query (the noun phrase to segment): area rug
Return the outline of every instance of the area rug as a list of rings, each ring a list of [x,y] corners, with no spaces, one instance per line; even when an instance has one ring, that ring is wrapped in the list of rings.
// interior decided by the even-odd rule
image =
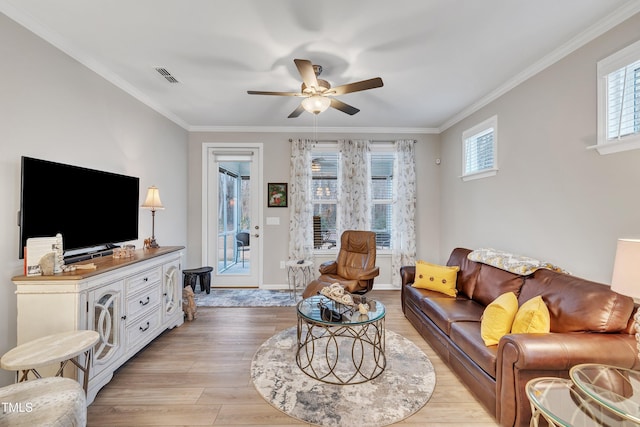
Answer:
[[[425,405],[431,396],[436,382],[435,371],[429,359],[415,344],[393,331],[386,331],[386,350],[387,366],[383,373],[371,381],[355,385],[336,385],[323,383],[304,374],[296,364],[295,358],[297,343],[295,326],[276,334],[261,345],[252,359],[251,374],[254,385],[261,396],[274,407],[294,418],[315,425],[329,427],[356,426],[361,427],[380,427],[398,422],[412,415]]]
[[[272,307],[295,306],[297,302],[296,298],[287,290],[242,289],[221,289],[211,288],[210,294],[198,290],[195,294],[196,305],[203,307]]]

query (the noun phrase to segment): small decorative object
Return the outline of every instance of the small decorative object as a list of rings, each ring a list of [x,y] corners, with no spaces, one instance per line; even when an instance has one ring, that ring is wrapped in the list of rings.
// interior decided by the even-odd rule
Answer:
[[[124,245],[123,247],[119,248],[114,248],[113,251],[113,255],[112,253],[113,258],[118,259],[130,258],[134,256],[135,245]]]
[[[151,210],[152,216],[152,234],[151,238],[145,240],[145,244],[144,248],[158,248],[159,246],[155,238],[155,214],[156,210],[163,210],[164,208],[160,199],[159,195],[159,191],[157,187],[152,186],[148,188],[148,190],[145,201],[141,206],[142,208]],[[147,240],[149,240],[148,246],[147,244]]]
[[[268,207],[287,207],[288,197],[287,189],[288,183],[268,183]]]
[[[334,301],[348,306],[354,306],[355,304],[352,295],[344,290],[344,288],[338,283],[334,283],[329,286],[322,288],[320,291],[321,294]]]
[[[54,248],[56,255],[54,269],[54,273],[61,273],[65,264],[64,260],[63,241],[62,235],[59,233],[55,235],[56,241]]]
[[[53,274],[55,271],[55,259],[58,252],[57,246],[58,242],[57,237],[39,237],[35,238],[28,238],[27,241],[25,256],[25,271],[27,276],[39,275],[43,274],[40,264],[43,257],[50,253],[54,253],[54,260],[53,271],[49,275]]]
[[[193,288],[189,285],[183,288],[183,311],[185,314],[188,321],[191,321],[197,318],[197,306],[195,302],[194,293]]]
[[[358,306],[358,310],[361,314],[365,315],[368,314],[369,310],[369,305],[366,303],[360,303]]]
[[[39,263],[41,273],[48,276],[54,274],[55,265],[56,261],[56,252],[49,252],[40,258]]]

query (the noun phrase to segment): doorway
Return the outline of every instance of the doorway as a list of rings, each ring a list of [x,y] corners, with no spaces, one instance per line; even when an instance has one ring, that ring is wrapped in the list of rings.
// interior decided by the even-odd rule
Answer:
[[[262,144],[238,144],[210,143],[203,146],[203,265],[213,266],[211,287],[260,287],[262,280],[262,246],[261,242],[262,228],[261,220],[262,216]]]

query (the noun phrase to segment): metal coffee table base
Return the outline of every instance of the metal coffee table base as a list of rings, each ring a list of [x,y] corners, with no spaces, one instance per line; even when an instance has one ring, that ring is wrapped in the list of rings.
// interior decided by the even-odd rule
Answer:
[[[296,356],[296,363],[303,372],[314,379],[327,383],[341,385],[364,383],[378,377],[384,370],[386,366],[384,317],[370,323],[356,324],[337,324],[329,325],[311,322],[299,316],[297,328],[298,348]]]

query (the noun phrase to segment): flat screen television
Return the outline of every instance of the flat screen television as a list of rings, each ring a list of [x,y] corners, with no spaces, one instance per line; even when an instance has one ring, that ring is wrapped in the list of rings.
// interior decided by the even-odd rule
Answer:
[[[52,237],[58,233],[62,233],[65,255],[72,253],[82,253],[82,249],[110,246],[138,238],[139,198],[139,178],[23,156],[21,162],[21,194],[19,218],[20,231],[19,258],[23,258],[27,239],[31,237]]]

